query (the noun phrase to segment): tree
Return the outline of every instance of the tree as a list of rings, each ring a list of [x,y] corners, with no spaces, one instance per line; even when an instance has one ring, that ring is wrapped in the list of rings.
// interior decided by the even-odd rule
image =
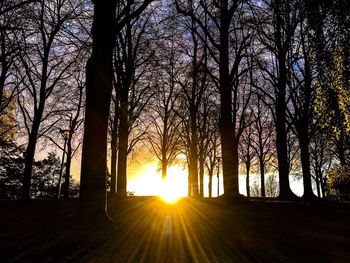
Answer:
[[[0,154],[0,161],[1,165],[0,170],[0,199],[19,199],[20,195],[21,187],[21,183],[23,175],[23,154],[24,150],[15,143],[11,141],[1,141]]]
[[[197,2],[175,1],[176,7],[179,13],[189,17],[197,24],[201,31],[196,33],[206,47],[213,61],[218,65],[219,72],[217,77],[213,72],[211,75],[220,93],[220,120],[219,124],[221,140],[223,169],[224,185],[224,193],[227,195],[239,195],[238,174],[238,140],[242,131],[240,125],[237,132],[236,125],[240,117],[237,109],[231,105],[240,106],[237,102],[238,94],[241,89],[239,85],[240,78],[246,72],[240,67],[245,54],[246,48],[249,44],[250,35],[248,31],[243,29],[245,23],[241,23],[244,19],[243,12],[238,12],[241,2],[223,0],[218,3],[214,1],[201,1]],[[231,53],[230,43],[234,44],[234,52]]]
[[[294,35],[295,30],[298,24],[297,15],[297,10],[298,1],[271,0],[273,1],[264,1],[264,5],[256,5],[252,4],[253,8],[255,23],[257,27],[257,33],[259,41],[265,48],[265,54],[259,62],[262,76],[265,82],[265,88],[256,86],[271,102],[274,108],[273,109],[276,132],[276,142],[278,165],[279,179],[280,189],[279,198],[284,199],[290,199],[295,197],[290,188],[289,181],[289,170],[287,140],[288,132],[286,127],[287,123],[287,99],[288,67],[287,60],[290,49],[289,48]],[[266,86],[270,86],[273,92],[273,96],[267,91]],[[271,56],[271,60],[267,59]]]
[[[37,140],[50,130],[58,121],[59,117],[54,113],[60,112],[59,105],[59,96],[56,92],[57,88],[61,85],[63,80],[71,76],[70,68],[74,64],[77,51],[68,49],[64,42],[66,25],[74,16],[74,10],[82,3],[72,2],[50,2],[42,1],[27,8],[27,14],[28,16],[27,21],[29,26],[25,32],[29,35],[26,39],[25,48],[21,52],[21,62],[24,70],[20,72],[23,83],[23,89],[18,100],[28,138],[25,156],[25,164],[23,180],[22,200],[29,200],[31,196],[30,192],[32,173],[32,169]],[[51,101],[54,95],[56,101]]]
[[[304,16],[304,12],[303,8],[300,12],[300,22],[299,27],[296,33],[299,37],[300,41],[294,40],[296,48],[291,51],[289,62],[291,75],[289,83],[290,81],[289,97],[291,102],[291,106],[287,108],[288,115],[291,120],[291,127],[298,139],[300,150],[300,159],[302,167],[303,181],[304,191],[303,198],[309,200],[315,198],[312,188],[309,147],[312,134],[312,123],[315,105],[315,85],[313,81],[314,76],[312,64],[313,64],[313,57],[311,57],[311,38],[309,33],[308,35],[308,22]]]
[[[350,61],[350,48],[349,41],[350,33],[349,18],[346,14],[350,11],[350,7],[347,1],[340,0],[330,1],[310,2],[307,9],[313,35],[313,45],[317,60],[316,59],[318,73],[317,80],[317,98],[316,110],[322,122],[323,126],[331,128],[337,136],[345,131],[349,132],[349,118],[348,114],[350,105],[349,99]]]
[[[209,124],[211,128],[209,133],[208,134],[207,139],[208,137],[208,146],[207,157],[205,163],[205,165],[207,169],[209,179],[208,188],[208,196],[212,198],[213,180],[214,172],[215,168],[219,169],[218,165],[219,155],[219,149],[220,145],[219,136],[219,132],[217,128],[218,127],[216,122],[217,118],[216,119],[214,114],[218,112],[213,112],[213,117],[212,115],[209,119]]]
[[[137,121],[140,117],[153,94],[150,90],[150,85],[152,74],[152,70],[150,70],[151,62],[154,52],[149,47],[147,27],[154,10],[150,10],[144,17],[138,17],[127,22],[122,30],[118,33],[114,57],[114,64],[115,76],[114,81],[116,97],[115,106],[119,107],[115,111],[113,128],[118,129],[118,133],[112,130],[113,136],[119,136],[113,138],[111,170],[112,181],[111,192],[115,192],[115,181],[116,171],[115,167],[116,155],[116,143],[118,140],[118,165],[117,188],[118,195],[122,196],[126,196],[127,190],[127,155],[135,145],[145,134],[146,130],[133,137],[130,142],[130,134],[134,128],[138,125]]]
[[[180,134],[179,130],[181,123],[178,113],[180,106],[178,98],[179,98],[179,88],[176,80],[182,70],[179,64],[181,58],[175,43],[173,41],[166,43],[163,51],[167,51],[166,59],[159,61],[160,65],[159,80],[154,89],[156,89],[155,95],[151,103],[152,105],[149,112],[152,124],[149,136],[150,145],[152,150],[161,164],[162,180],[166,180],[167,167],[172,164],[180,150]]]
[[[16,98],[19,92],[18,85],[21,79],[16,77],[15,67],[18,64],[20,52],[23,47],[22,42],[23,37],[22,28],[23,18],[20,17],[20,13],[24,11],[25,5],[34,1],[15,2],[13,1],[3,1],[0,5],[0,137],[4,138],[5,137],[12,136],[16,131],[17,122],[13,111],[15,107]]]
[[[84,106],[83,103],[83,99],[84,87],[81,79],[82,75],[78,71],[74,78],[74,82],[71,78],[69,81],[72,88],[65,97],[67,105],[67,108],[62,112],[61,117],[61,121],[55,125],[55,129],[56,133],[52,132],[48,135],[44,136],[52,142],[54,146],[58,147],[62,152],[63,150],[66,157],[65,165],[63,191],[63,197],[67,199],[70,195],[71,162],[74,156],[80,147],[81,143],[79,139],[80,131],[83,121],[81,114],[81,112]],[[59,142],[63,139],[63,148]],[[58,194],[62,191],[58,190]],[[60,190],[60,185],[58,187]]]
[[[106,213],[106,186],[107,138],[108,118],[111,99],[113,75],[113,51],[117,33],[121,30],[125,23],[142,12],[152,0],[143,1],[133,13],[125,13],[135,1],[127,1],[118,14],[116,13],[117,1],[113,0],[101,1],[93,1],[94,7],[94,13],[92,29],[92,39],[93,41],[92,52],[86,66],[86,105],[83,144],[81,171],[80,205],[81,211],[85,213],[94,213],[103,217]]]
[[[204,187],[203,183],[205,154],[203,148],[205,144],[203,138],[204,130],[198,131],[203,128],[208,128],[202,126],[206,124],[207,116],[204,116],[204,112],[200,113],[200,108],[204,107],[202,100],[204,92],[209,88],[209,80],[207,72],[207,66],[208,56],[206,47],[200,44],[196,31],[198,30],[197,26],[193,20],[188,21],[184,21],[185,35],[187,30],[191,40],[184,44],[183,53],[188,57],[189,63],[185,68],[187,69],[178,81],[181,87],[181,96],[185,110],[181,111],[181,116],[183,124],[182,127],[185,133],[183,137],[186,141],[189,171],[189,195],[198,196],[198,195],[203,196],[203,191]],[[198,173],[199,175],[199,188],[198,185]],[[199,174],[198,171],[198,164],[199,166]]]
[[[316,183],[317,197],[325,197],[325,178],[326,172],[330,167],[333,161],[332,158],[334,156],[332,152],[334,147],[331,143],[329,130],[325,129],[322,129],[319,127],[311,139],[310,146],[310,158],[312,174]]]
[[[273,121],[270,115],[270,111],[262,99],[260,94],[256,94],[256,103],[254,111],[253,109],[254,120],[252,124],[254,128],[253,129],[253,141],[252,146],[257,157],[259,165],[260,177],[261,196],[264,197],[266,196],[265,185],[265,176],[268,164],[275,155],[274,127]]]
[[[246,127],[243,132],[241,137],[240,144],[240,158],[245,167],[246,177],[246,189],[247,197],[250,197],[250,174],[251,168],[254,164],[255,153],[254,150],[253,145],[254,137],[253,139],[254,132],[252,122],[253,124],[253,120],[248,120],[251,124]],[[251,113],[246,113],[251,116],[246,118],[248,118],[249,119],[253,118]]]

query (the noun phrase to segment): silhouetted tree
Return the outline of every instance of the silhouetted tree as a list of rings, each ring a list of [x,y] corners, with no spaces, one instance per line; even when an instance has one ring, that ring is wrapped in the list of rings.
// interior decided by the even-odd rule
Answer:
[[[139,17],[127,22],[123,29],[118,34],[114,57],[115,80],[114,83],[116,91],[116,99],[115,104],[118,108],[114,115],[115,119],[117,117],[118,126],[114,122],[114,128],[118,128],[118,133],[113,130],[113,135],[119,138],[113,138],[113,152],[117,140],[118,142],[118,165],[117,188],[118,195],[122,196],[126,196],[127,190],[127,155],[135,145],[145,134],[146,130],[137,134],[134,131],[134,136],[130,142],[129,135],[139,123],[137,122],[144,110],[150,99],[152,94],[149,83],[152,77],[152,73],[150,60],[152,59],[154,52],[149,48],[150,44],[147,35],[149,20],[152,15],[154,10],[150,10],[146,13],[144,12],[143,16]],[[115,163],[112,163],[111,175],[113,179],[112,181],[111,192],[114,192],[115,186],[114,180],[115,172]],[[114,161],[116,154],[112,152]]]
[[[250,197],[250,175],[251,169],[254,164],[255,153],[253,147],[254,136],[254,132],[252,124],[254,120],[252,120],[253,116],[252,117],[252,113],[247,113],[247,118],[250,123],[244,130],[240,139],[239,151],[240,155],[241,162],[243,163],[245,167],[246,177],[246,191],[247,197]]]
[[[179,64],[181,61],[180,53],[173,39],[172,41],[165,43],[164,50],[162,51],[166,52],[166,59],[159,61],[159,81],[154,88],[155,94],[151,102],[151,107],[149,111],[151,122],[151,128],[149,136],[150,145],[159,162],[160,160],[162,175],[162,180],[166,180],[167,168],[175,159],[180,152],[180,129],[181,121],[177,113],[180,107],[179,99],[179,86],[176,80],[182,70]]]
[[[265,1],[264,5],[259,6],[256,2],[253,9],[256,27],[257,27],[259,40],[266,49],[266,53],[263,57],[260,65],[263,77],[268,82],[264,85],[271,85],[273,95],[269,93],[265,87],[259,89],[264,95],[270,99],[274,108],[274,116],[276,131],[276,142],[280,190],[279,197],[282,199],[289,199],[295,197],[290,188],[289,181],[289,170],[287,140],[288,132],[286,127],[287,123],[287,95],[288,73],[288,66],[287,61],[291,43],[296,28],[298,24],[297,15],[297,11],[298,1],[270,0],[272,1]],[[268,59],[271,56],[271,60]]]
[[[111,99],[113,75],[113,66],[112,59],[116,36],[126,22],[137,16],[147,7],[151,0],[143,1],[138,6],[132,13],[128,12],[135,1],[128,1],[121,3],[120,10],[116,11],[117,5],[117,1],[113,0],[105,1],[93,1],[94,7],[94,15],[92,29],[92,37],[93,43],[91,56],[87,62],[86,71],[86,104],[84,134],[82,156],[80,198],[80,206],[82,212],[91,213],[97,213],[97,215],[105,215],[106,211],[106,186],[107,140],[108,118]]]
[[[71,76],[71,67],[75,62],[75,57],[77,54],[74,49],[69,49],[64,41],[65,35],[64,31],[68,30],[66,25],[75,15],[74,10],[82,3],[76,2],[54,2],[40,1],[42,2],[28,6],[26,21],[28,25],[26,29],[28,36],[26,40],[25,47],[21,52],[21,59],[23,70],[18,73],[22,74],[18,77],[23,78],[23,89],[18,100],[22,115],[25,128],[28,135],[28,141],[25,156],[25,164],[23,180],[22,200],[30,200],[30,190],[32,173],[32,169],[37,142],[37,140],[50,130],[59,120],[55,113],[59,111],[59,96],[56,92],[57,88],[62,86],[62,81]],[[51,101],[54,95],[56,101]]]
[[[313,199],[315,196],[312,189],[310,162],[309,146],[313,128],[312,123],[315,105],[315,84],[313,80],[314,73],[313,60],[310,43],[311,43],[311,38],[308,32],[309,25],[304,15],[304,10],[301,9],[299,15],[299,23],[298,30],[296,30],[296,39],[298,35],[299,41],[294,39],[295,46],[296,46],[289,56],[290,74],[291,74],[289,82],[289,97],[292,104],[286,109],[291,120],[291,126],[292,130],[296,135],[298,139],[300,150],[300,159],[302,168],[304,192],[303,197],[305,199]]]
[[[238,143],[240,135],[242,131],[240,125],[236,126],[240,118],[237,108],[246,107],[238,102],[238,96],[242,88],[239,84],[242,74],[246,72],[240,67],[245,55],[246,47],[249,43],[250,35],[248,31],[244,29],[244,23],[240,23],[245,19],[243,13],[239,12],[241,5],[241,1],[230,1],[224,0],[219,2],[211,1],[200,1],[192,5],[192,2],[180,1],[175,1],[176,7],[179,13],[189,17],[197,24],[201,31],[196,33],[205,45],[214,62],[218,65],[218,77],[215,72],[211,72],[212,79],[214,79],[220,94],[220,128],[222,153],[224,188],[224,193],[228,195],[239,195],[238,172]]]

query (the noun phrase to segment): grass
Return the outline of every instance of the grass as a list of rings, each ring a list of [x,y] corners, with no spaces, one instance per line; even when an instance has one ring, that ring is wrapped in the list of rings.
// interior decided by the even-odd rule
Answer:
[[[26,205],[13,201],[0,201],[0,208],[2,212],[0,218],[0,262],[164,262],[320,262],[350,262],[350,204],[312,203],[314,204],[298,203],[251,201],[235,201],[220,199],[193,199],[185,198],[174,204],[166,204],[156,197],[131,197],[124,200],[109,200],[109,214],[112,223],[102,223],[93,218],[83,219],[76,215],[78,204],[78,200],[46,201],[34,201]]]

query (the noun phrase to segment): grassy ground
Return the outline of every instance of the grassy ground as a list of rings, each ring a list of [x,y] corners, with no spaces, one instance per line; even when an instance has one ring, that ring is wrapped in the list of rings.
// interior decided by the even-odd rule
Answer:
[[[98,223],[95,218],[84,220],[75,215],[78,205],[77,200],[59,201],[35,201],[25,206],[17,202],[0,201],[0,262],[172,262],[342,262],[350,262],[350,206],[345,204],[341,205],[322,203],[310,204],[275,202],[247,201],[234,202],[229,200],[211,199],[198,200],[185,198],[175,204],[169,205],[155,197],[133,197],[125,200],[109,202],[109,213],[112,224]]]

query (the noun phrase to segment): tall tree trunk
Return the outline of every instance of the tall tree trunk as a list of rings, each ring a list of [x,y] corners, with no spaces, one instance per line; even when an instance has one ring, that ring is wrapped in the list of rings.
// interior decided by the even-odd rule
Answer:
[[[200,190],[199,195],[200,197],[204,197],[204,160],[202,156],[199,161],[199,180],[200,186],[199,184],[200,189],[198,190]]]
[[[312,189],[311,177],[310,162],[309,145],[309,141],[308,134],[304,132],[307,130],[307,127],[303,127],[303,132],[302,130],[300,134],[299,132],[299,140],[300,148],[301,160],[303,176],[303,181],[304,191],[303,198],[307,199],[311,199],[315,197],[315,196]]]
[[[116,191],[116,187],[117,171],[116,167],[117,165],[117,150],[118,138],[117,140],[118,132],[118,124],[119,116],[118,103],[116,99],[115,105],[113,122],[113,126],[111,136],[111,186],[110,193],[115,195]]]
[[[283,35],[282,31],[283,23],[281,11],[282,9],[281,1],[274,1],[274,9],[276,17],[276,21],[275,38],[277,51],[278,69],[278,80],[276,94],[276,103],[275,107],[276,117],[276,143],[278,163],[279,179],[280,190],[279,195],[279,199],[290,199],[295,197],[290,188],[289,179],[289,167],[287,149],[286,110],[286,93],[287,79],[286,56],[286,47],[284,47],[285,44],[282,39]]]
[[[209,178],[208,191],[208,195],[210,199],[212,196],[212,187],[213,173],[213,169],[211,169],[213,168],[209,169],[208,174]]]
[[[119,131],[119,135],[118,142],[119,140],[118,155],[118,165],[117,188],[117,194],[120,196],[125,197],[127,192],[127,161],[128,139],[128,128],[129,130],[128,121],[128,91],[125,86],[121,89],[120,100],[120,118]]]
[[[190,160],[188,160],[188,196],[192,196],[193,195],[192,190],[192,183],[193,179],[191,173],[191,167]]]
[[[85,122],[83,142],[81,171],[80,204],[81,213],[93,214],[95,216],[106,214],[106,190],[107,138],[108,120],[111,97],[113,73],[112,61],[115,38],[114,26],[116,13],[116,0],[110,0],[100,1],[94,0],[94,18],[92,28],[92,36],[93,42],[92,53],[87,63],[86,70],[86,101]]]
[[[238,172],[238,152],[236,159],[234,152],[238,146],[234,142],[234,134],[235,128],[232,119],[232,93],[230,81],[229,66],[229,27],[230,21],[228,11],[228,1],[222,1],[221,12],[220,10],[221,18],[220,37],[219,70],[220,100],[220,130],[221,142],[222,159],[223,171],[224,193],[226,195],[239,195]]]
[[[221,114],[220,121],[220,134],[222,143],[221,144],[222,159],[223,171],[224,194],[229,195],[234,195],[239,194],[238,187],[238,175],[234,165],[235,161],[234,152],[234,142],[233,135],[234,129],[232,121],[232,97],[231,90],[228,84],[228,79],[224,76],[228,76],[228,65],[226,70],[220,69],[221,73],[220,76],[221,88],[220,99],[221,105],[220,110]]]
[[[166,180],[167,174],[167,163],[166,159],[163,159],[161,164],[162,168],[161,166],[162,170],[162,181],[164,182]]]
[[[280,188],[279,198],[284,199],[290,199],[293,195],[290,188],[289,179],[289,168],[287,150],[287,133],[285,125],[286,125],[286,115],[285,111],[286,109],[285,100],[285,96],[280,95],[278,99],[279,100],[276,107],[276,143],[278,163],[279,178],[279,182]],[[285,95],[285,90],[281,92]]]
[[[192,190],[192,195],[197,197],[199,193],[198,188],[198,149],[197,144],[198,140],[197,135],[197,127],[196,123],[197,117],[195,113],[193,107],[190,115],[191,117],[191,129],[190,156],[191,160],[190,161],[190,171]]]
[[[250,163],[246,163],[246,187],[247,197],[250,197]]]
[[[261,197],[266,197],[265,188],[265,167],[263,158],[259,158],[260,172],[261,191]],[[263,156],[262,154],[261,156]]]
[[[4,110],[3,100],[5,100],[4,96],[3,98],[4,93],[5,83],[7,75],[9,69],[6,58],[6,44],[4,40],[5,38],[5,31],[1,29],[0,30],[0,39],[2,40],[0,44],[0,57],[2,57],[1,62],[0,82],[0,114],[2,110]]]
[[[36,147],[38,133],[39,131],[40,122],[43,111],[43,107],[40,107],[36,113],[35,114],[34,120],[33,122],[31,131],[29,135],[28,143],[27,148],[25,154],[25,164],[23,176],[22,194],[21,199],[24,201],[29,201],[31,198],[31,193],[30,193],[32,174],[32,169]]]

